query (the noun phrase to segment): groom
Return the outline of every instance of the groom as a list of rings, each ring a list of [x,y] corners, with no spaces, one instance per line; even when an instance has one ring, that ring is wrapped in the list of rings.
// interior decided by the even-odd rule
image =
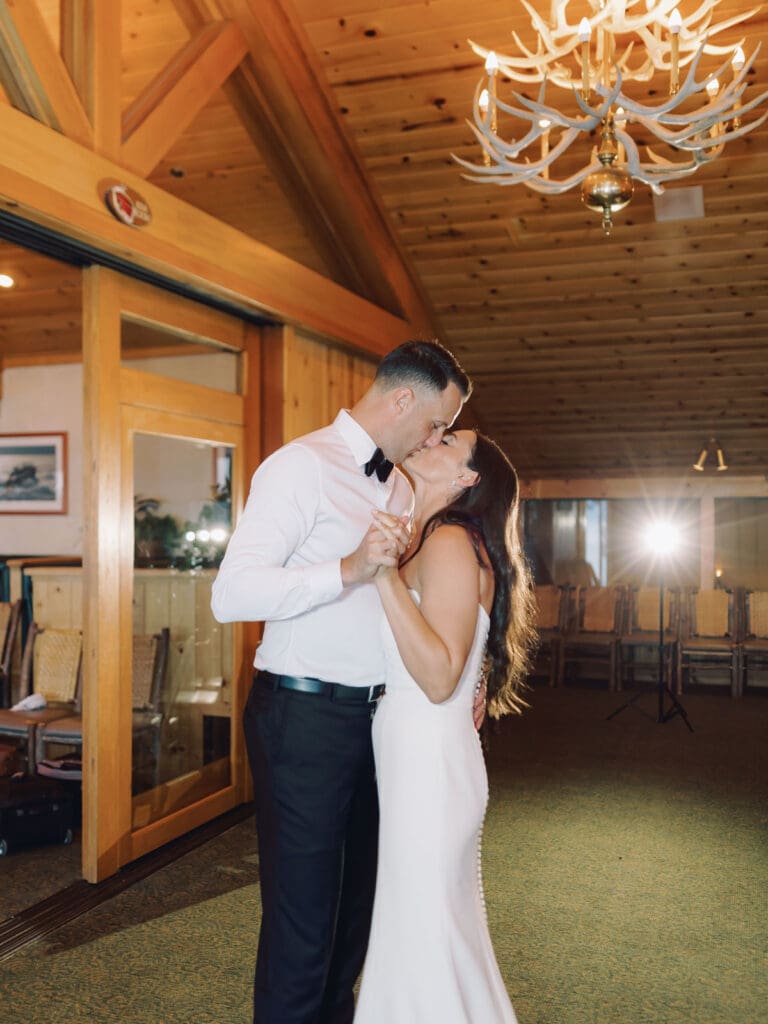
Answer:
[[[262,463],[253,477],[250,495],[213,586],[212,609],[218,621],[256,620],[267,623],[255,660],[256,673],[244,716],[244,729],[254,783],[263,913],[254,984],[254,1024],[350,1024],[354,1014],[353,987],[365,957],[375,884],[378,813],[370,724],[384,681],[380,602],[372,580],[380,551],[388,544],[372,526],[372,509],[382,509],[405,519],[412,511],[413,494],[404,475],[391,467],[418,449],[438,445],[472,389],[467,376],[452,355],[437,342],[407,342],[385,356],[368,391],[350,411],[341,410],[332,424],[284,446]],[[400,550],[385,551],[393,566],[409,538],[406,526],[400,530]]]

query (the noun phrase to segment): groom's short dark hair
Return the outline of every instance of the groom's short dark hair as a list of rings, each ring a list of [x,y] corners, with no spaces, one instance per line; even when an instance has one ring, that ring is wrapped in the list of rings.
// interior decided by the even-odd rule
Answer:
[[[450,382],[456,385],[465,399],[469,397],[472,387],[468,376],[451,352],[436,340],[430,341],[408,341],[389,352],[382,360],[378,367],[374,381],[380,386],[387,389],[401,385],[418,385],[443,392]]]

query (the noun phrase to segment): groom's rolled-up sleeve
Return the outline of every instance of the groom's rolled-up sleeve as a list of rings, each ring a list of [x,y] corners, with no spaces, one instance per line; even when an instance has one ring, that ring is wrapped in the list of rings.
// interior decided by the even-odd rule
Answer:
[[[289,445],[275,453],[260,466],[252,478],[250,494],[213,585],[211,605],[214,616],[220,622],[277,620],[290,618],[336,598],[343,590],[340,559],[303,566],[285,566],[291,555],[298,550],[312,529],[320,500],[320,465],[314,455],[300,445]]]

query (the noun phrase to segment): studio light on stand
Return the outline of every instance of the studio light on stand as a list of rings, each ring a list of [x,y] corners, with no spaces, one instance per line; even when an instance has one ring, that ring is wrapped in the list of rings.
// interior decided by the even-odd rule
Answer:
[[[645,550],[658,568],[659,590],[659,617],[657,689],[658,705],[655,720],[659,725],[678,715],[682,717],[689,731],[693,732],[693,727],[683,706],[668,684],[665,669],[664,609],[665,587],[664,571],[670,559],[679,548],[681,541],[680,532],[677,526],[669,520],[658,519],[649,523],[644,533],[643,544]],[[639,689],[632,697],[606,717],[608,721],[630,707],[651,718],[655,717],[636,705],[643,692]]]

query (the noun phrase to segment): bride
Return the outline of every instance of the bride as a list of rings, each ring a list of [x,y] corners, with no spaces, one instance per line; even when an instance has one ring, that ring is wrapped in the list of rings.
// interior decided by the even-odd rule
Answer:
[[[490,715],[497,717],[525,706],[520,695],[532,637],[530,580],[517,535],[518,485],[514,469],[494,442],[468,429],[445,435],[441,445],[412,454],[403,464],[414,484],[416,514],[411,544],[398,570],[382,564],[375,579],[385,611],[386,692],[374,716],[373,733],[380,807],[378,877],[369,945],[354,1022],[363,1024],[517,1024],[495,959],[486,922],[480,873],[480,838],[487,800],[487,778],[481,746],[472,718],[473,696],[484,679]],[[399,523],[384,513],[374,514],[380,531],[396,543]]]

